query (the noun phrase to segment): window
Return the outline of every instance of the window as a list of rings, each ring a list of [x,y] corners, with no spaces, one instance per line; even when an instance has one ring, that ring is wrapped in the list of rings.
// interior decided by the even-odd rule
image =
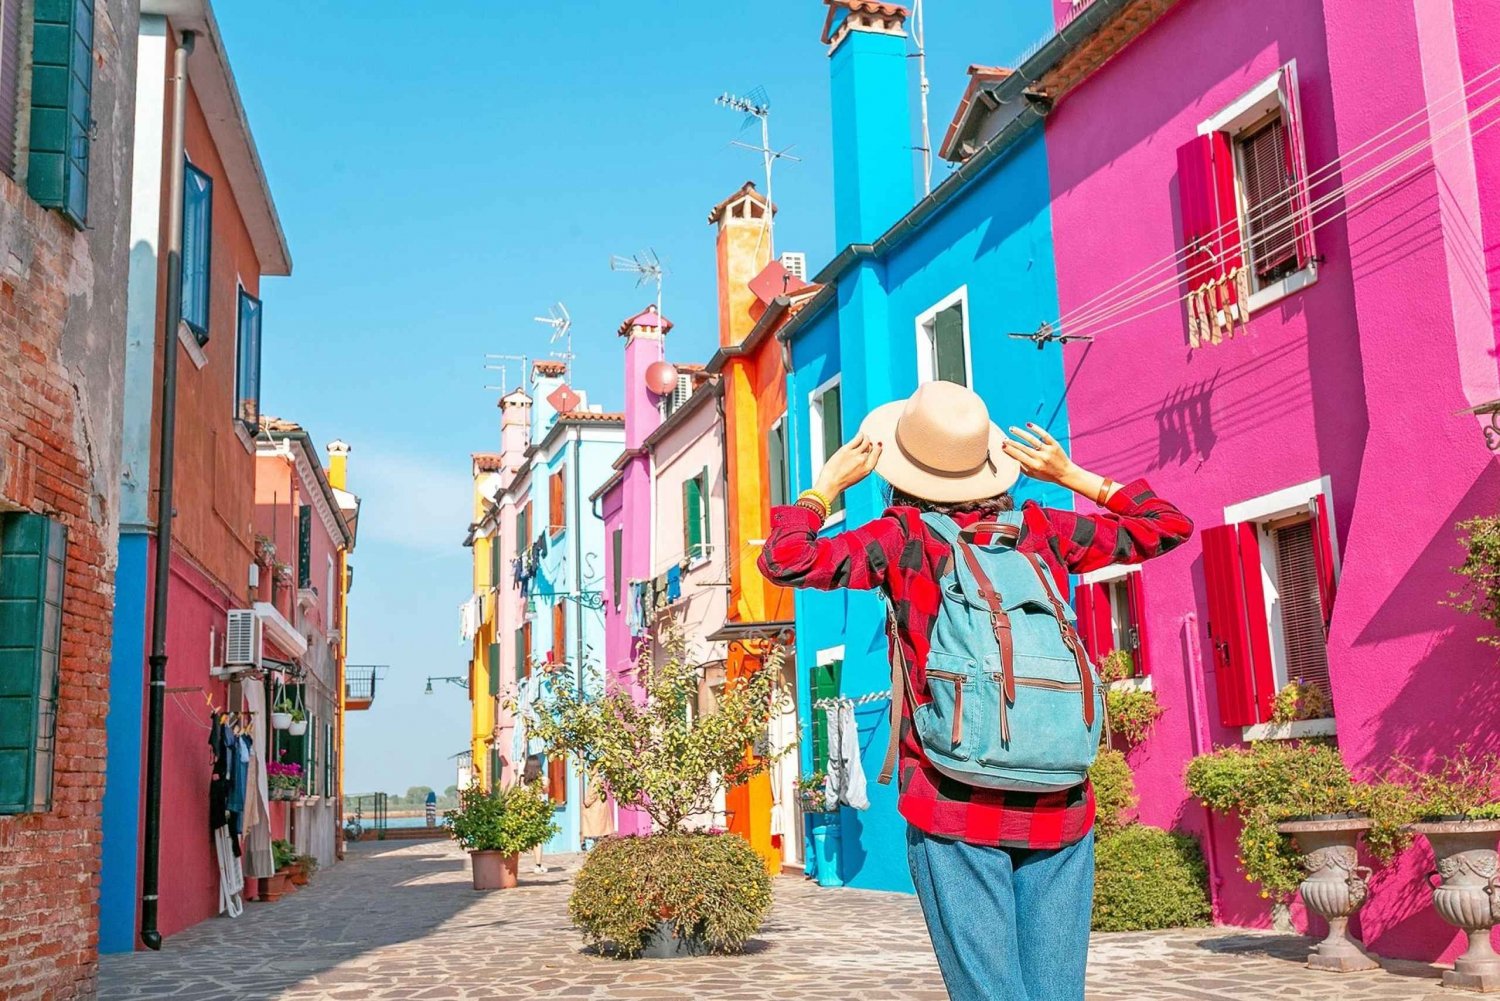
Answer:
[[[333,723],[324,723],[324,773],[323,778],[325,795],[332,797],[336,795],[335,779],[337,775],[336,754]]]
[[[567,657],[567,625],[566,604],[560,600],[552,606],[552,639],[551,660],[557,664],[565,664]]]
[[[41,514],[0,514],[0,814],[45,812],[51,809],[67,539],[67,527]]]
[[[336,627],[336,599],[335,576],[335,563],[332,556],[328,556],[325,577],[325,627],[331,629]]]
[[[674,387],[672,391],[661,399],[661,404],[664,416],[669,416],[674,413],[690,399],[694,391],[692,374],[678,374]]]
[[[566,510],[565,506],[566,484],[565,479],[566,469],[560,469],[549,477],[549,535],[556,536],[563,532],[566,526]]]
[[[484,543],[488,558],[488,583],[491,589],[498,589],[501,585],[501,571],[502,567],[500,541],[498,532],[484,538]]]
[[[810,411],[810,436],[813,450],[812,463],[812,476],[815,481],[824,463],[843,443],[841,400],[841,384],[838,376],[812,393]],[[843,501],[840,497],[832,499],[833,509],[830,514],[843,512]]]
[[[532,540],[531,535],[532,527],[531,504],[529,500],[518,512],[516,521],[517,543],[517,555],[523,553],[530,545]]]
[[[611,554],[612,594],[613,608],[617,612],[622,608],[623,580],[622,568],[623,560],[623,528],[614,528],[611,537]]]
[[[518,680],[528,677],[530,673],[531,626],[528,621],[515,631],[515,675]]]
[[[211,177],[191,164],[186,164],[184,178],[182,236],[182,294],[181,309],[182,319],[194,334],[200,346],[206,344],[209,338],[210,276],[212,233],[212,204],[213,182]]]
[[[1217,342],[1247,320],[1253,312],[1315,281],[1316,258],[1295,62],[1291,62],[1199,127],[1199,135],[1178,150],[1178,179],[1183,231],[1184,281],[1188,288],[1187,311],[1191,346]]]
[[[236,339],[236,418],[253,433],[259,430],[261,379],[261,301],[243,289],[239,290]]]
[[[311,573],[311,554],[313,511],[311,505],[299,505],[298,516],[298,555],[297,588],[302,589],[310,588],[312,584]]]
[[[916,318],[918,383],[937,380],[969,386],[969,347],[967,311],[967,290],[965,285]]]
[[[706,466],[699,474],[685,481],[683,487],[684,533],[684,554],[691,561],[706,557],[710,543],[709,518],[710,487],[708,470]]]
[[[841,647],[818,653],[818,662],[810,674],[809,679],[812,709],[812,755],[811,768],[814,773],[827,771],[829,747],[829,729],[828,714],[817,706],[817,700],[837,698],[840,691],[843,651]]]
[[[1202,532],[1208,601],[1208,626],[1223,724],[1248,727],[1268,722],[1275,692],[1293,680],[1320,688],[1332,706],[1325,641],[1336,594],[1336,545],[1326,480],[1305,484],[1225,509],[1226,524]]]
[[[788,500],[788,473],[786,423],[784,415],[772,425],[768,439],[768,489],[771,506],[785,505]]]
[[[492,697],[498,697],[500,693],[500,643],[490,643],[488,647],[487,669],[488,677],[488,694]]]
[[[14,179],[16,164],[14,142],[18,121],[19,98],[20,28],[20,0],[0,0],[0,172]]]
[[[1133,677],[1150,677],[1151,669],[1145,637],[1146,623],[1143,578],[1139,567],[1112,567],[1083,575],[1074,591],[1074,604],[1078,619],[1078,630],[1087,651],[1096,664],[1114,651],[1125,650],[1131,655]]]
[[[90,139],[94,124],[91,108],[94,0],[54,0],[34,5],[29,156],[27,179],[28,192],[41,205],[58,210],[74,225],[82,230],[88,220]],[[17,6],[7,0],[5,8]],[[1,142],[11,142],[9,134]]]

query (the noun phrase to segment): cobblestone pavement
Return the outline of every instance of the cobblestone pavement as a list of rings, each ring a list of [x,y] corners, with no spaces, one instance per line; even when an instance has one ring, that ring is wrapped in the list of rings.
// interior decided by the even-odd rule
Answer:
[[[562,872],[523,876],[520,889],[480,894],[471,890],[465,857],[447,843],[352,845],[348,861],[318,875],[312,885],[274,904],[249,902],[241,919],[212,919],[167,940],[162,952],[107,956],[101,961],[100,998],[193,1001],[284,999],[628,999],[632,1001],[731,1001],[778,998],[878,1001],[944,1001],[944,994],[915,902],[903,895],[851,890],[822,890],[797,878],[778,881],[776,907],[762,932],[743,957],[619,962],[585,952],[566,915],[569,873],[578,861],[567,858]],[[1097,935],[1090,954],[1089,1001],[1218,1001],[1271,998],[1407,1001],[1442,997],[1433,969],[1413,964],[1398,971],[1343,976],[1315,975],[1302,966],[1308,943],[1302,938],[1228,929],[1198,929],[1171,932]]]

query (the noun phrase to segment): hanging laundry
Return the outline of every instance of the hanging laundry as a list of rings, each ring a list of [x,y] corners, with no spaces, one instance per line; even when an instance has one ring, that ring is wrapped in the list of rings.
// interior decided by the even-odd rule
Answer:
[[[673,566],[666,572],[665,585],[666,600],[669,605],[676,602],[682,597],[682,572],[679,566]]]
[[[842,700],[827,710],[829,751],[824,800],[826,809],[833,810],[840,802],[860,811],[868,809],[869,804],[861,758],[857,724],[852,703],[847,700]]]

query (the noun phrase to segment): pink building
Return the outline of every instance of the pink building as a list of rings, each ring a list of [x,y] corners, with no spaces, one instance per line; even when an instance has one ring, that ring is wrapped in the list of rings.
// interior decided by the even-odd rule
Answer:
[[[1500,115],[1484,108],[1495,80],[1471,81],[1500,60],[1500,23],[1485,0],[1390,3],[1365,0],[1099,0],[1056,3],[1072,47],[1027,89],[1046,118],[1062,332],[1092,337],[1064,345],[1073,452],[1078,463],[1121,480],[1143,475],[1194,518],[1200,530],[1188,546],[1126,577],[1086,578],[1081,593],[1100,647],[1132,646],[1166,713],[1133,755],[1144,822],[1197,833],[1209,855],[1217,918],[1228,923],[1263,924],[1269,910],[1235,866],[1235,824],[1202,811],[1183,791],[1184,765],[1193,755],[1248,739],[1331,733],[1355,772],[1381,771],[1398,755],[1421,761],[1465,743],[1480,751],[1500,747],[1500,683],[1492,648],[1476,643],[1477,622],[1442,605],[1461,557],[1454,522],[1498,507],[1500,474],[1472,408],[1499,397],[1494,302],[1500,235],[1500,133],[1483,134]],[[1423,879],[1433,860],[1422,843],[1377,877],[1362,916],[1365,941],[1380,955],[1451,959],[1463,938],[1433,913]],[[1333,708],[1327,719],[1271,726],[1270,697],[1298,677],[1325,689]]]

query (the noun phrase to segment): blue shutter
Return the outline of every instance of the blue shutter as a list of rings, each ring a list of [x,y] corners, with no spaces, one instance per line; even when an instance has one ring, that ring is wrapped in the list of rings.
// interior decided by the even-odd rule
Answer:
[[[184,175],[182,234],[182,282],[181,311],[182,319],[195,334],[200,345],[206,344],[209,338],[210,280],[212,233],[212,204],[213,180],[209,175],[190,164],[185,164]]]
[[[0,814],[44,811],[50,808],[51,798],[67,528],[41,514],[0,515]]]
[[[261,347],[261,325],[262,305],[260,300],[241,289],[239,294],[236,383],[236,416],[252,433],[259,430]]]
[[[88,210],[89,149],[92,131],[91,94],[93,59],[93,0],[35,0],[28,191],[39,204],[58,210],[81,230],[87,222]]]

